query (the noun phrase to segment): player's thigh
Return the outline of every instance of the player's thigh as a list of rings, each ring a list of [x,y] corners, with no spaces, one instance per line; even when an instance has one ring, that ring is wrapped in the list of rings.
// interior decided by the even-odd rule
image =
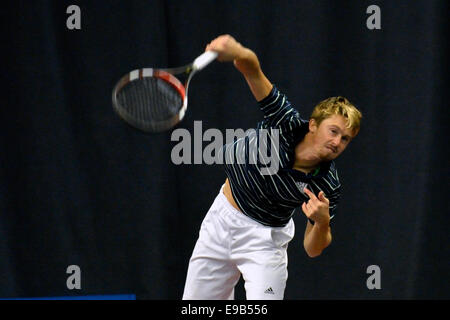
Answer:
[[[195,255],[195,250],[189,264],[183,296],[183,300],[216,300],[214,299],[225,300],[234,299],[234,288],[240,277],[240,273],[235,265],[228,261],[213,259],[200,255]]]
[[[240,232],[242,239],[239,239],[241,244],[235,247],[233,253],[233,257],[236,258],[237,265],[243,276],[245,284],[247,299],[283,299],[288,276],[288,272],[287,268],[288,262],[287,248],[295,233],[295,227],[292,219],[285,227],[277,228],[272,228],[263,226],[259,226],[248,229],[252,232]]]
[[[238,266],[243,276],[245,283],[246,296],[248,300],[280,300],[284,298],[284,293],[288,276],[287,263],[287,253],[282,251],[276,252],[260,252],[249,254],[246,259],[242,259]]]
[[[214,211],[210,210],[202,224],[199,237],[197,241],[190,259],[187,274],[183,299],[234,299],[234,287],[240,276],[240,274],[235,264],[229,258],[229,252],[225,227],[221,224]]]

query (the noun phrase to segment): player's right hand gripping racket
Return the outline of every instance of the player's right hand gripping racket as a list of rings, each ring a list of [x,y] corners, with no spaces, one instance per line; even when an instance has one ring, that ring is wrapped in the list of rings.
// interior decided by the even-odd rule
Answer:
[[[138,69],[130,72],[121,78],[115,86],[112,95],[112,101],[113,107],[116,112],[125,122],[138,129],[148,132],[159,132],[167,130],[173,127],[182,120],[187,108],[188,98],[188,89],[189,83],[195,73],[205,67],[217,58],[217,53],[213,51],[207,51],[198,57],[190,64],[179,68],[161,69],[148,68]],[[184,74],[187,78],[184,86],[177,77]]]

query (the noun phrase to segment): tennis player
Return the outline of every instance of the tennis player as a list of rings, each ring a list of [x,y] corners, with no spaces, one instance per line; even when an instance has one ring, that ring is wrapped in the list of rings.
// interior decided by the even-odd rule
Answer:
[[[307,219],[303,245],[308,257],[318,257],[332,241],[330,222],[334,215],[340,195],[341,186],[334,160],[344,151],[360,129],[361,112],[344,97],[331,97],[319,103],[314,109],[309,121],[301,118],[299,112],[293,108],[284,94],[266,78],[262,71],[257,57],[253,51],[243,46],[229,35],[221,35],[207,45],[206,49],[218,52],[218,60],[224,62],[234,62],[234,66],[241,72],[248,84],[264,115],[263,120],[257,124],[257,129],[276,129],[279,134],[279,143],[277,152],[280,164],[278,171],[271,174],[261,174],[262,163],[224,163],[227,178],[202,223],[197,241],[190,260],[182,299],[234,299],[234,289],[242,273],[245,284],[246,298],[250,300],[283,299],[288,275],[287,268],[288,262],[287,247],[294,235],[295,230],[292,218],[296,208],[300,207]],[[231,152],[245,152],[259,136],[247,136],[225,146],[225,156]]]

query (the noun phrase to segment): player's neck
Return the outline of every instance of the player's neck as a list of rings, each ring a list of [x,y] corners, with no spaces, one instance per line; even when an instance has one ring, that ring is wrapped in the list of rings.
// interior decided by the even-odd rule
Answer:
[[[317,168],[320,164],[321,160],[317,152],[315,151],[313,142],[309,131],[305,136],[303,140],[295,146],[295,161],[293,167],[293,169],[308,173]]]

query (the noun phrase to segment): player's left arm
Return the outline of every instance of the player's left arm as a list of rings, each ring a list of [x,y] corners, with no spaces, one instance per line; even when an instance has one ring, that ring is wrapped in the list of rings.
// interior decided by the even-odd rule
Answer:
[[[329,201],[321,190],[316,198],[315,194],[306,188],[304,188],[304,192],[308,195],[310,199],[302,204],[302,210],[308,218],[307,226],[305,232],[303,244],[306,252],[309,257],[316,257],[320,255],[325,248],[329,246],[332,240],[332,237],[330,225]],[[310,219],[314,221],[314,226],[309,220]]]

